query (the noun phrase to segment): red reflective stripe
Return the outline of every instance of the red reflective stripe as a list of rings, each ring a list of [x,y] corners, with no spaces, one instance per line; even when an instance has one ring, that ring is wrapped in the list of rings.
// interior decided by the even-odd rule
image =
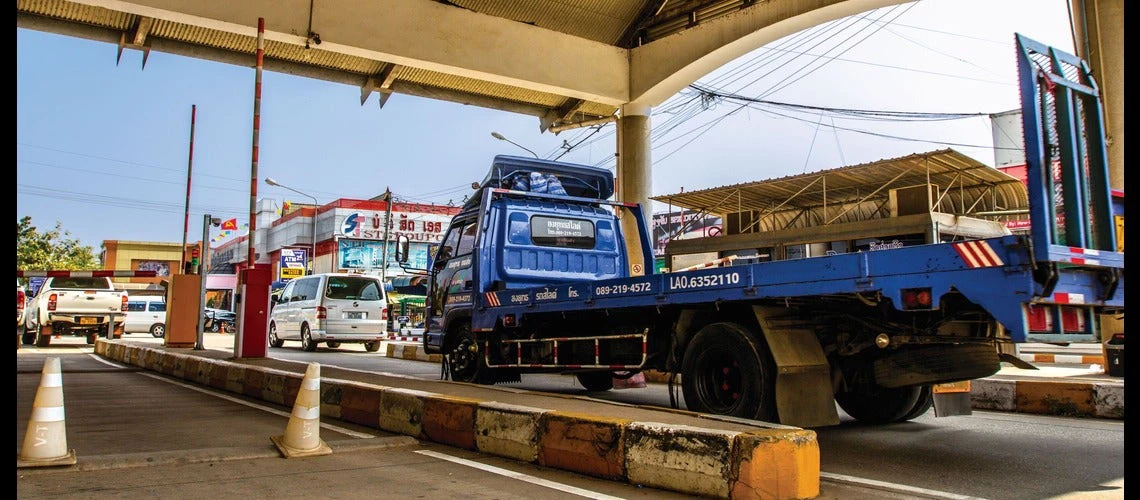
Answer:
[[[1054,293],[1054,299],[1055,303],[1060,304],[1070,304],[1069,293]]]
[[[972,241],[966,243],[979,262],[981,267],[989,267],[997,264],[990,257],[984,246],[984,242]]]
[[[973,268],[978,267],[977,262],[975,258],[967,247],[963,244],[954,244],[953,247],[969,268]]]

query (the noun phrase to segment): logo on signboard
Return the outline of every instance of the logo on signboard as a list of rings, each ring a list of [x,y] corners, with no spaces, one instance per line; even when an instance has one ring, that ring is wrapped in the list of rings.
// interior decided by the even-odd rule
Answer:
[[[360,226],[360,221],[361,217],[359,213],[352,213],[346,217],[342,225],[342,233],[348,235],[355,235]]]

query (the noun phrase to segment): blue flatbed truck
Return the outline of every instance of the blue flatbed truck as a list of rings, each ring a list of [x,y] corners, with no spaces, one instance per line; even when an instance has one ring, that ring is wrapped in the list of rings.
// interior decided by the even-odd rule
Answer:
[[[651,369],[679,376],[687,410],[810,427],[838,424],[836,404],[857,421],[878,424],[910,420],[928,411],[938,398],[954,393],[937,390],[998,372],[1003,344],[1014,342],[1098,343],[1100,314],[1124,313],[1124,258],[1117,250],[1099,95],[1083,60],[1017,36],[1032,228],[1029,234],[657,274],[642,262],[653,262],[648,227],[639,205],[613,201],[614,177],[607,169],[512,156],[495,156],[489,173],[450,225],[431,265],[424,349],[443,354],[443,373],[453,380],[478,383],[517,382],[523,373],[572,373],[588,390],[612,389],[613,380]],[[403,260],[406,240],[399,240],[396,257]]]

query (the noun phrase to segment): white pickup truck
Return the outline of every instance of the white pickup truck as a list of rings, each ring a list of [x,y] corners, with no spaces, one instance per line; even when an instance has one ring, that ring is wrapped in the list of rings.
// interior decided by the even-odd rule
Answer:
[[[26,307],[21,338],[23,344],[44,347],[49,345],[53,337],[58,338],[65,335],[85,337],[88,344],[94,344],[98,336],[120,338],[128,299],[127,292],[115,290],[111,279],[107,277],[50,277],[45,280]]]

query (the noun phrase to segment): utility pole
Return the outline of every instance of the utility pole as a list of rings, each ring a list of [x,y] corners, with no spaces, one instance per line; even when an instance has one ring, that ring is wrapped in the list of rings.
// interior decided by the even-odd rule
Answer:
[[[391,192],[389,187],[387,187],[384,196],[386,204],[385,224],[383,236],[383,249],[381,277],[382,281],[386,280],[386,273],[387,269],[389,244],[389,231],[391,226],[392,200]]]

